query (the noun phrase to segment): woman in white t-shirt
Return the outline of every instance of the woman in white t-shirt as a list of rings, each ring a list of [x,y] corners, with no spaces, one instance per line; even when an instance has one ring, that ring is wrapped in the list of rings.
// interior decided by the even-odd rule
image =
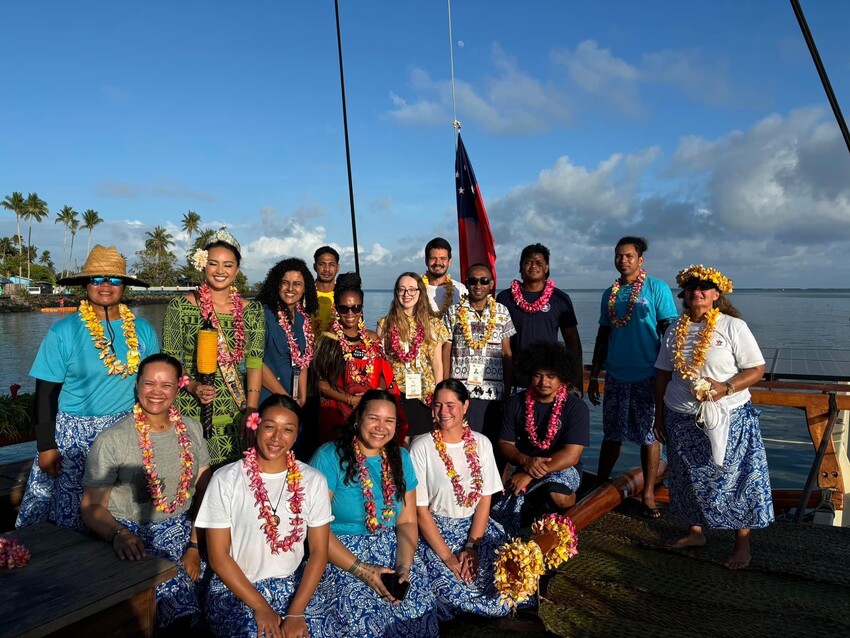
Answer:
[[[318,471],[296,460],[291,450],[300,430],[301,411],[298,405],[290,396],[270,395],[248,419],[247,425],[256,431],[256,445],[246,453],[244,460],[232,463],[216,471],[211,480],[195,523],[197,527],[206,528],[209,562],[216,574],[209,587],[206,614],[211,630],[218,636],[263,636],[270,637],[311,636],[315,638],[329,634],[323,630],[329,619],[322,614],[310,612],[317,608],[315,589],[327,565],[329,526],[332,516],[326,480]],[[310,555],[304,566],[305,541],[309,543]]]
[[[449,378],[436,385],[432,410],[436,426],[431,433],[416,438],[411,445],[410,454],[417,476],[416,499],[420,533],[424,540],[420,541],[418,553],[426,567],[430,583],[438,602],[438,614],[441,621],[448,620],[458,613],[472,613],[488,616],[505,616],[511,608],[502,601],[494,586],[493,569],[495,550],[509,539],[501,526],[490,518],[491,495],[501,491],[502,487],[491,443],[485,436],[472,430],[464,419],[470,403],[468,392],[463,382]]]
[[[688,535],[669,543],[674,548],[701,546],[706,542],[702,527],[736,530],[735,548],[725,564],[730,569],[746,568],[751,558],[749,535],[751,529],[767,527],[774,518],[767,461],[756,409],[752,405],[748,388],[764,376],[764,361],[757,343],[747,325],[725,296],[733,290],[733,283],[716,269],[691,265],[677,275],[685,312],[665,333],[657,360],[655,435],[661,441],[667,443],[669,460],[670,508],[672,514],[689,524]]]

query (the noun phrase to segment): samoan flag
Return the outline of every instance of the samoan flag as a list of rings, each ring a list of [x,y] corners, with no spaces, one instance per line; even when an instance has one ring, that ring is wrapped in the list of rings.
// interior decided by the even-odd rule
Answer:
[[[456,187],[460,257],[460,275],[465,279],[468,266],[477,263],[489,264],[494,280],[494,290],[496,273],[495,268],[496,257],[494,241],[482,196],[472,167],[460,134],[458,133],[456,161]]]

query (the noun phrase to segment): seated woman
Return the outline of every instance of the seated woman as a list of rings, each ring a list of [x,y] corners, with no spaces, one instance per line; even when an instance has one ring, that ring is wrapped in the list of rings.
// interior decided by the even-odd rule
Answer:
[[[100,433],[95,440],[88,457],[84,474],[81,513],[83,521],[93,532],[107,540],[121,559],[137,560],[147,555],[163,556],[177,563],[178,575],[156,587],[157,622],[161,630],[178,621],[179,627],[200,621],[200,610],[194,583],[199,578],[201,566],[196,531],[191,522],[209,479],[210,460],[200,424],[191,418],[183,418],[174,404],[182,365],[174,357],[160,352],[145,358],[139,365],[136,387],[138,399],[132,414]]]
[[[335,442],[321,446],[310,463],[327,478],[334,518],[332,525],[328,555],[330,563],[317,591],[329,605],[328,611],[345,620],[345,625],[335,628],[336,635],[363,638],[374,636],[398,637],[438,635],[435,602],[429,588],[423,563],[414,561],[418,538],[415,498],[416,476],[407,451],[399,447],[396,441],[397,406],[394,396],[385,390],[368,390],[360,399],[353,416]]]
[[[589,409],[582,400],[569,391],[568,382],[574,367],[572,354],[561,344],[537,341],[525,349],[519,362],[520,370],[532,382],[528,389],[512,396],[506,404],[503,427],[498,444],[500,453],[515,470],[506,483],[506,493],[493,508],[492,516],[504,526],[506,531],[512,536],[542,514],[561,511],[575,503],[575,493],[580,484],[582,473],[581,455],[584,447],[589,446]]]
[[[258,414],[249,418],[249,427],[256,427],[256,445],[247,452],[244,460],[229,464],[214,473],[196,521],[197,526],[206,529],[209,563],[215,572],[207,596],[206,616],[213,634],[223,637],[242,636],[326,636],[323,626],[328,620],[322,618],[314,592],[327,564],[329,524],[332,518],[326,480],[318,471],[297,461],[292,449],[301,428],[301,409],[290,396],[271,395],[260,404]],[[304,566],[305,542],[310,544],[309,558]]]
[[[469,396],[464,383],[448,378],[437,385],[434,392],[433,415],[436,425],[430,435],[417,437],[411,445],[410,454],[417,476],[417,518],[422,538],[418,553],[426,567],[429,581],[437,599],[439,620],[450,620],[458,611],[489,616],[505,616],[511,608],[502,601],[494,586],[493,569],[495,550],[509,539],[500,525],[489,518],[491,495],[501,491],[502,485],[490,441],[482,434],[473,431],[465,419],[469,404]]]
[[[389,389],[398,401],[398,391],[394,381],[392,367],[384,356],[378,336],[372,331],[366,329],[363,317],[363,294],[360,277],[354,273],[344,273],[338,277],[334,290],[334,305],[331,316],[331,331],[323,333],[318,340],[313,365],[313,370],[320,396],[319,427],[319,443],[326,443],[334,440],[366,391],[374,388]],[[402,421],[402,431],[398,433],[402,441],[406,435],[406,422]]]

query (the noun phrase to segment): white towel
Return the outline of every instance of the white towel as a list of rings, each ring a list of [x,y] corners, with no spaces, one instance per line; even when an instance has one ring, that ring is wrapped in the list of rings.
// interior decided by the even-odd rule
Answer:
[[[697,426],[701,425],[709,440],[711,447],[712,460],[717,466],[722,466],[725,458],[731,422],[730,411],[724,397],[716,400],[712,399],[701,402],[697,417]]]

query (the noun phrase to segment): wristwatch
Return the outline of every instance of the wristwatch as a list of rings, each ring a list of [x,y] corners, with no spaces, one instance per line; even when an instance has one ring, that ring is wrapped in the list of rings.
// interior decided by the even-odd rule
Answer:
[[[727,396],[734,394],[737,391],[731,381],[725,381],[725,386],[727,390]]]
[[[477,552],[478,552],[480,547],[480,543],[476,543],[472,541],[469,541],[465,544],[464,549],[473,549]]]

